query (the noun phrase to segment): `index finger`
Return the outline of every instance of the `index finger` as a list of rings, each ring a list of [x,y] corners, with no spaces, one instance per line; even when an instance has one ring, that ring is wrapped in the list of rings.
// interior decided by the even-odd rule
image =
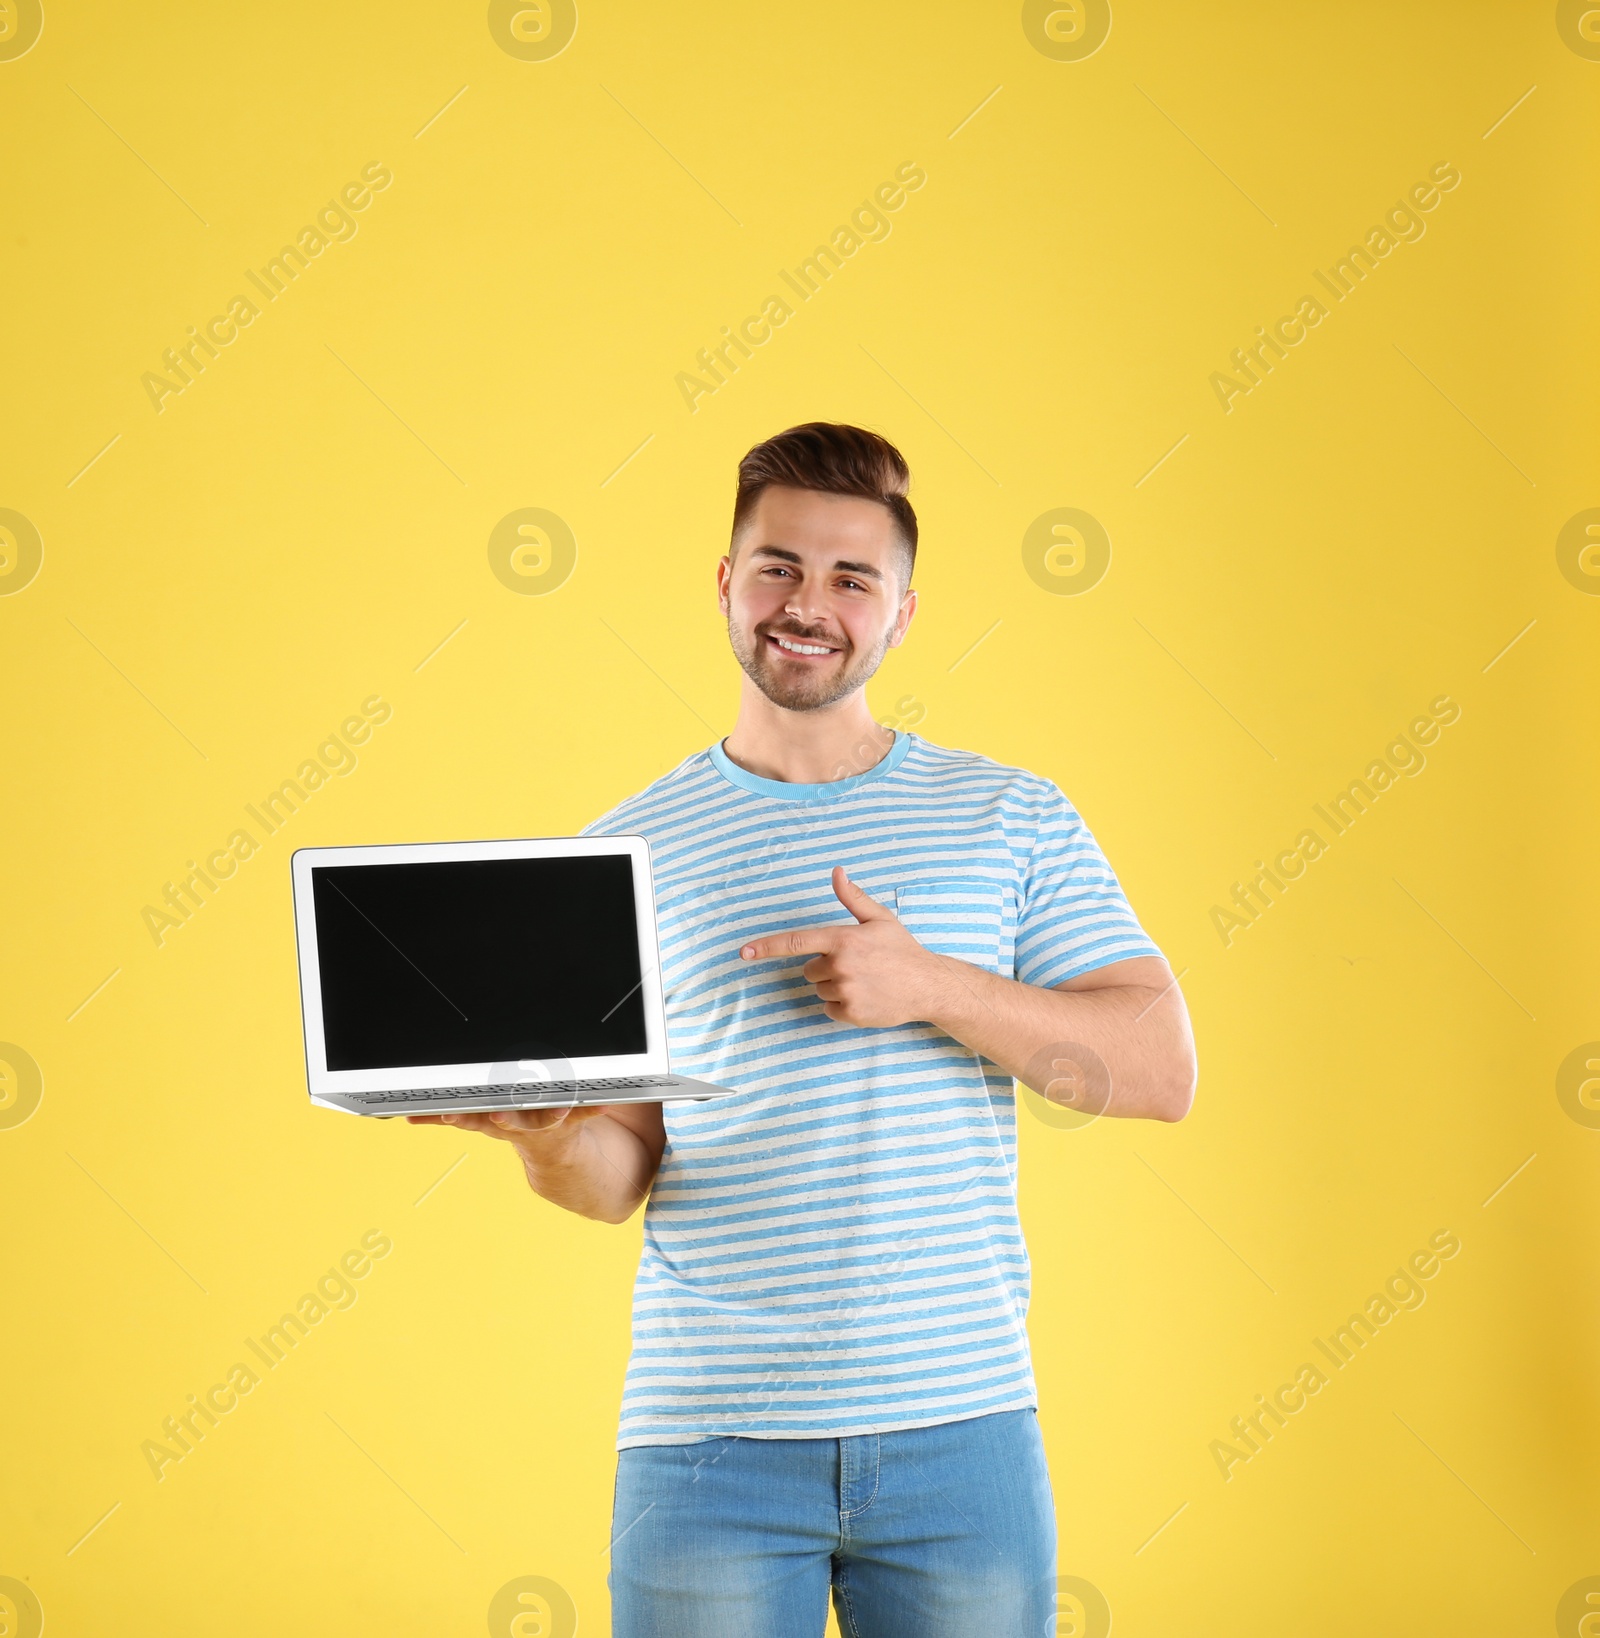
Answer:
[[[818,927],[771,935],[747,942],[740,949],[741,958],[747,960],[769,959],[774,957],[825,954],[831,953],[837,948],[841,935],[850,929],[840,927]]]

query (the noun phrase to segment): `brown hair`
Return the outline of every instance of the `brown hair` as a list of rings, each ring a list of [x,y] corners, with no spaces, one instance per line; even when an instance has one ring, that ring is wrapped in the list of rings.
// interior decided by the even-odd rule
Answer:
[[[751,448],[739,464],[732,532],[735,539],[765,490],[773,485],[869,499],[887,507],[897,526],[906,552],[906,584],[914,567],[918,536],[916,515],[907,497],[910,481],[909,467],[898,450],[879,434],[850,425],[814,421],[790,428]]]

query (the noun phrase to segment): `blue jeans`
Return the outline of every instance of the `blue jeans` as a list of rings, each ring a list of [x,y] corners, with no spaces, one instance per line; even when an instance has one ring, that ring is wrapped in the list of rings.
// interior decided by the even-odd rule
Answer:
[[[1016,1410],[915,1429],[837,1438],[717,1438],[689,1445],[629,1447],[618,1454],[610,1572],[614,1638],[822,1638],[830,1589],[843,1638],[968,1638],[978,1633],[1014,1638],[1046,1638],[1054,1631],[1056,1552],[1053,1500],[1035,1411]]]

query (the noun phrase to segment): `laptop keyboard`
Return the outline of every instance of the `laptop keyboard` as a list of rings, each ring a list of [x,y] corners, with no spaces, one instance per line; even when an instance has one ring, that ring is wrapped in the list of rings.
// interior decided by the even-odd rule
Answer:
[[[636,1090],[672,1085],[677,1078],[663,1074],[590,1080],[487,1085],[373,1092],[358,1095],[361,1102],[368,1104],[425,1104],[441,1101],[457,1102],[466,1099],[534,1098],[540,1101],[567,1101],[579,1092]]]

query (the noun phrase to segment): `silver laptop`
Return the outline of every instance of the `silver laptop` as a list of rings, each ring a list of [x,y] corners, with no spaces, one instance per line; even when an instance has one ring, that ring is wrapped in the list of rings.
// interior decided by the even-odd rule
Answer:
[[[315,1104],[370,1116],[716,1098],[735,1090],[673,1075],[669,1061],[649,846],[643,837],[624,836],[300,849],[291,861],[309,1091]]]

